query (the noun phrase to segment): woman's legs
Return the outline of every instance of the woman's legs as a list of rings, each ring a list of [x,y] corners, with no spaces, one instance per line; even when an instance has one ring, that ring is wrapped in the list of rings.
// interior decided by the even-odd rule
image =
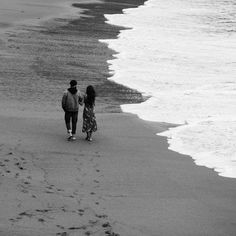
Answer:
[[[85,133],[87,134],[86,139],[88,141],[92,141],[92,132],[90,131]]]
[[[92,141],[92,132],[91,131],[87,133],[89,134],[88,138],[88,141]]]

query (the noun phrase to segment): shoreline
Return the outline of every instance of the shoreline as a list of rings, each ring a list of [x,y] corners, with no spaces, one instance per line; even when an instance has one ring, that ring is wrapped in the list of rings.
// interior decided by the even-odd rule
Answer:
[[[144,120],[161,121],[184,125],[175,129],[169,130],[163,134],[167,136],[171,149],[183,154],[191,155],[197,165],[202,165],[215,170],[219,175],[230,178],[236,178],[235,149],[236,130],[235,121],[235,98],[232,87],[228,85],[230,80],[234,85],[233,60],[232,54],[236,46],[233,42],[234,34],[228,35],[228,30],[231,26],[231,5],[224,13],[217,11],[218,7],[222,7],[222,1],[218,5],[195,2],[190,6],[184,1],[179,4],[170,4],[164,1],[153,1],[149,0],[145,5],[135,9],[124,10],[125,14],[115,15],[105,15],[108,23],[132,28],[134,29],[121,31],[117,40],[103,40],[111,48],[120,52],[114,60],[108,61],[110,69],[116,72],[110,79],[141,92],[152,96],[148,100],[140,104],[126,104],[121,106],[122,110],[136,114]],[[211,13],[215,14],[216,19],[222,19],[222,14],[230,20],[215,25],[212,20],[207,23],[203,18],[210,19]],[[192,7],[196,10],[196,15],[188,14]],[[222,58],[222,53],[229,56]],[[199,34],[199,41],[195,36]],[[220,70],[215,70],[216,66]]]

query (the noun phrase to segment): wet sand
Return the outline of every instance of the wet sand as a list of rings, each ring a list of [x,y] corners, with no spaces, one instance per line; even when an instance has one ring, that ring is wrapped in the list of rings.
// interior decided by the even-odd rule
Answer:
[[[3,31],[9,30],[9,28],[13,28],[24,24],[39,25],[43,21],[50,18],[55,17],[61,17],[59,16],[69,17],[78,16],[80,11],[77,9],[75,9],[71,6],[73,2],[72,1],[58,0],[17,0],[6,1],[4,0],[0,0],[0,33]],[[89,2],[89,0],[82,0],[78,2]]]
[[[223,178],[207,168],[196,166],[188,156],[183,156],[169,150],[165,138],[156,136],[156,134],[167,129],[171,124],[145,122],[132,115],[121,113],[119,104],[131,102],[139,102],[144,99],[138,92],[115,84],[107,80],[109,73],[106,60],[112,58],[114,52],[98,42],[99,38],[116,37],[120,28],[104,24],[103,13],[119,12],[132,1],[122,1],[123,5],[118,0],[111,3],[83,5],[87,10],[83,14],[88,15],[73,21],[62,18],[37,26],[23,26],[24,31],[19,33],[11,32],[0,46],[5,53],[0,56],[0,99],[0,236],[42,236],[49,235],[73,236],[77,235],[148,236],[234,236],[236,231],[236,179]],[[76,142],[68,142],[60,102],[63,90],[67,87],[68,81],[76,77],[82,91],[89,82],[95,86],[98,92],[96,111],[98,128],[92,143],[85,141],[81,129],[81,109],[79,115],[77,138]],[[137,5],[142,1],[135,1]]]
[[[105,24],[105,20],[104,13],[121,13],[123,8],[127,6],[127,1],[123,0],[123,4],[119,1],[91,4],[74,4],[75,9],[84,9],[83,14],[76,19],[56,18],[45,22],[39,26],[22,25],[18,31],[9,31],[0,43],[1,56],[0,57],[0,98],[3,102],[11,100],[11,104],[16,104],[15,107],[20,107],[24,106],[30,110],[60,110],[60,103],[61,95],[71,79],[77,79],[80,89],[84,91],[88,84],[94,85],[98,94],[99,112],[120,112],[119,104],[139,102],[143,101],[141,94],[135,91],[107,80],[110,76],[110,72],[108,68],[107,60],[112,59],[116,52],[108,48],[107,45],[98,41],[99,39],[116,38],[120,30],[125,28]],[[141,0],[136,0],[128,7],[134,7],[141,3]]]

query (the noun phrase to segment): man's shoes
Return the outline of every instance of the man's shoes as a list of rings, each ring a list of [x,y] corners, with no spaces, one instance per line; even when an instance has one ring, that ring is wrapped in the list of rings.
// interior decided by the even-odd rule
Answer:
[[[66,140],[71,141],[72,141],[76,140],[75,136],[72,134],[72,130],[68,130],[67,132],[69,135],[68,139]]]
[[[67,140],[70,141],[75,141],[76,139],[76,137],[72,135],[73,136],[69,136]]]

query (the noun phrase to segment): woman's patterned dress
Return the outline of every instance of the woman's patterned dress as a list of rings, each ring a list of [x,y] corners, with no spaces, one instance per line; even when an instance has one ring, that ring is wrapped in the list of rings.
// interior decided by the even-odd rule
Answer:
[[[94,111],[94,104],[92,107],[87,103],[86,102],[86,97],[84,102],[83,119],[83,125],[82,132],[95,132],[97,130],[97,126],[96,119]]]

